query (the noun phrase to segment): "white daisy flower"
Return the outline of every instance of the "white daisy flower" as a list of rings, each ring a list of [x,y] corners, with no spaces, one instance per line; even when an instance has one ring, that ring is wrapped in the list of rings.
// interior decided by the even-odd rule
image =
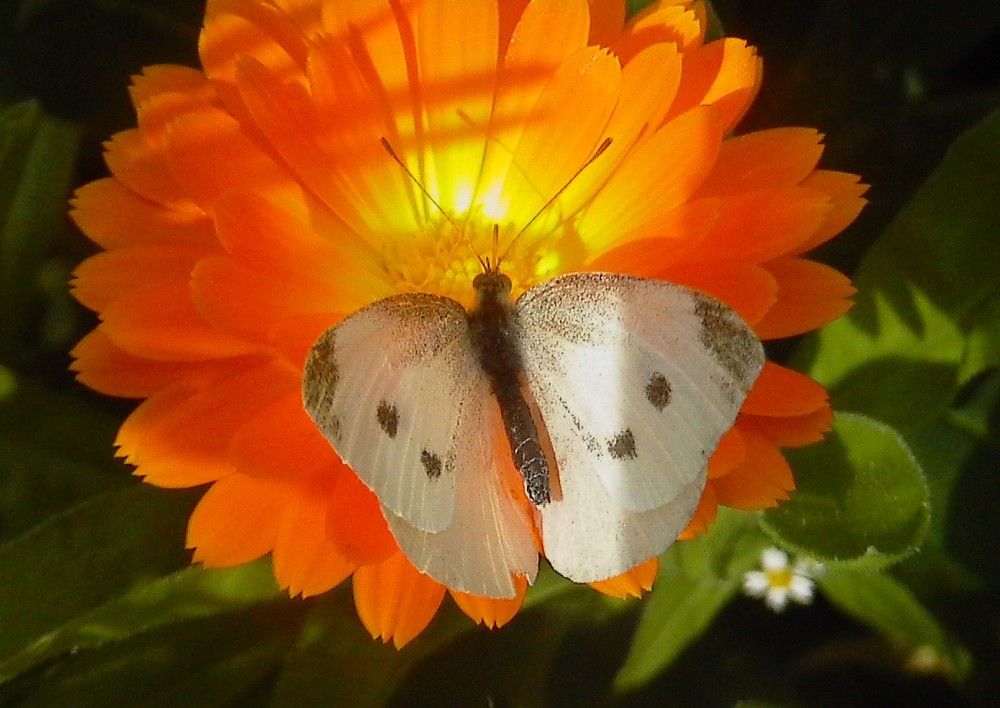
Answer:
[[[790,566],[788,554],[779,549],[771,547],[764,550],[761,557],[762,570],[748,571],[744,576],[743,589],[748,596],[764,599],[766,605],[776,612],[782,611],[790,600],[800,604],[810,604],[814,593],[814,577],[821,575],[824,569],[821,564],[806,558],[799,559],[794,566]]]

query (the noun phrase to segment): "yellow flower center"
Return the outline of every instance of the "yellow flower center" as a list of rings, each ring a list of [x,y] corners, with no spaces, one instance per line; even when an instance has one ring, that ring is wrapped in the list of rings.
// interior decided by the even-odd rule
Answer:
[[[769,587],[776,588],[789,589],[791,585],[794,576],[793,572],[790,568],[774,569],[766,571]]]
[[[519,234],[521,227],[510,223],[499,223],[484,216],[480,210],[473,207],[463,215],[447,217],[442,214],[430,217],[419,230],[388,240],[384,252],[387,273],[398,292],[424,292],[447,296],[469,307],[473,301],[472,279],[483,271],[485,263],[495,264],[499,258],[500,270],[512,280],[512,298],[540,282],[572,269],[572,261],[564,244],[576,242],[574,231],[569,224],[561,224],[542,233],[535,232]]]

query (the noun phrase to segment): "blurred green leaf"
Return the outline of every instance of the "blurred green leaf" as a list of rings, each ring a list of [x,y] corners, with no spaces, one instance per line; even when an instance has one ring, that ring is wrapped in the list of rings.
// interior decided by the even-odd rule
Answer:
[[[473,628],[468,619],[453,612],[439,613],[431,627],[414,642],[400,650],[376,641],[364,630],[354,611],[351,593],[341,589],[320,598],[308,615],[298,644],[289,655],[276,687],[272,704],[276,708],[306,705],[354,706],[358,708],[382,706],[387,703],[408,672],[419,660]]]
[[[812,344],[810,374],[829,387],[836,408],[871,415],[905,432],[933,422],[951,405],[960,380],[976,373],[973,367],[961,364],[969,352],[995,351],[996,342],[967,351],[964,338],[973,328],[986,338],[997,329],[995,316],[1000,313],[994,302],[1000,297],[1000,278],[996,278],[996,265],[1000,260],[1000,202],[995,197],[1000,191],[1000,114],[996,114],[958,139],[940,165],[864,259],[855,280],[859,291],[853,311],[822,329]],[[987,363],[976,353],[980,365]]]
[[[37,277],[42,262],[51,256],[50,249],[65,226],[65,206],[81,136],[79,128],[44,114],[36,103],[24,103],[0,111],[0,300],[4,305],[4,315],[0,320],[0,358],[9,361],[14,355],[30,323],[32,301],[42,293]]]
[[[135,589],[67,622],[40,637],[24,649],[0,661],[0,681],[16,676],[44,662],[65,654],[124,640],[135,635],[172,624],[239,610],[248,606],[272,601],[284,596],[275,583],[269,562],[265,560],[231,569],[211,570],[191,566],[165,577],[140,582]]]
[[[709,533],[690,541],[674,544],[661,558],[661,564],[654,592],[646,600],[628,657],[616,677],[616,689],[629,690],[644,684],[670,664],[683,650],[703,632],[740,587],[743,574],[756,565],[766,540],[758,531],[752,515],[722,508]]]
[[[300,630],[303,604],[281,600],[244,609],[171,624],[93,649],[75,652],[46,667],[45,674],[32,683],[26,682],[20,687],[22,696],[17,696],[16,685],[8,689],[21,708],[61,708],[66,706],[104,708],[129,708],[133,706],[175,708],[246,705],[275,670]]]
[[[138,485],[124,490],[100,496],[53,517],[26,534],[0,547],[0,661],[7,661],[61,627],[155,579],[163,577],[187,565],[190,556],[184,548],[184,528],[198,492],[173,492],[166,494],[160,490]]]
[[[889,638],[903,643],[913,654],[911,660],[943,666],[960,680],[969,667],[969,659],[965,651],[950,641],[934,616],[918,602],[907,588],[887,573],[868,573],[842,568],[834,568],[817,581],[825,597],[844,612]]]
[[[113,458],[113,440],[120,421],[69,395],[54,391],[36,381],[0,368],[3,391],[0,395],[0,539],[7,539],[38,523],[47,516],[67,508],[89,496],[118,487],[131,481],[123,464]]]
[[[903,439],[893,429],[863,416],[841,413],[835,420],[832,434],[822,443],[790,452],[789,456],[797,472],[797,489],[790,501],[764,513],[761,524],[782,545],[826,563],[850,563],[866,568],[878,567],[900,560],[918,549],[927,530],[930,512],[928,488],[919,466]]]

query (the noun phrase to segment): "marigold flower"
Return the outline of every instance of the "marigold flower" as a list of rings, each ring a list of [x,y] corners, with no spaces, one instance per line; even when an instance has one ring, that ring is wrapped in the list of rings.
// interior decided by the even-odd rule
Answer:
[[[196,561],[210,567],[237,565],[270,553],[277,581],[293,595],[320,594],[351,576],[360,619],[373,635],[401,646],[421,632],[449,590],[415,569],[399,551],[371,492],[344,466],[303,410],[300,387],[306,353],[323,330],[375,299],[402,291],[437,292],[469,305],[478,265],[467,241],[489,254],[494,224],[505,237],[528,228],[504,264],[517,293],[555,275],[579,270],[603,270],[663,279],[708,292],[737,311],[764,340],[811,331],[846,311],[852,288],[843,275],[802,255],[849,225],[864,203],[857,176],[817,169],[821,136],[809,128],[782,128],[727,138],[759,87],[762,63],[748,44],[732,37],[705,43],[706,7],[691,0],[661,0],[626,23],[624,0],[373,0],[209,0],[200,42],[201,68],[148,66],[130,88],[139,127],[116,134],[105,146],[111,177],[83,186],[75,195],[73,218],[104,251],[86,260],[75,273],[74,292],[102,321],[73,351],[80,381],[106,394],[144,399],[121,427],[117,450],[146,482],[163,487],[210,486],[191,517],[187,541]],[[770,362],[711,459],[705,493],[684,538],[706,529],[720,504],[747,510],[773,506],[795,486],[780,448],[817,442],[832,419],[825,391],[811,379]],[[513,601],[450,593],[473,620],[499,627],[516,614],[526,589]],[[623,575],[594,585],[610,595],[638,595],[652,587],[654,559]],[[463,237],[425,201],[379,143],[384,136],[443,209],[467,225]],[[534,222],[528,223],[609,136],[613,143]]]

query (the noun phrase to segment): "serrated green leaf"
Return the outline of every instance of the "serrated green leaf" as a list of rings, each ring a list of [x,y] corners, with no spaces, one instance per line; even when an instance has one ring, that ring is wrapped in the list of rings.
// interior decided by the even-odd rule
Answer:
[[[832,434],[822,443],[788,453],[797,472],[797,488],[790,501],[763,514],[762,525],[782,545],[826,563],[851,563],[868,568],[880,567],[904,558],[918,548],[928,528],[930,512],[928,488],[920,468],[901,436],[888,426],[859,415],[841,413],[835,420]]]
[[[764,537],[757,531],[754,516],[721,508],[718,518],[709,533],[690,541],[675,544],[663,555],[655,589],[645,603],[629,654],[615,681],[616,689],[626,691],[641,686],[663,670],[693,641],[702,634],[739,588],[743,573],[755,566],[765,542]]]
[[[817,581],[826,598],[844,612],[893,640],[903,642],[912,652],[923,652],[914,658],[927,662],[939,661],[939,666],[960,677],[965,673],[969,666],[967,653],[950,641],[933,615],[917,601],[908,589],[887,573],[868,573],[835,567]]]
[[[28,533],[0,547],[0,660],[5,661],[59,628],[155,579],[168,575],[187,565],[190,556],[184,548],[184,528],[198,492],[165,492],[143,486],[134,487],[99,496],[48,520]]]
[[[864,259],[855,279],[859,291],[853,311],[821,330],[811,348],[809,374],[829,387],[836,408],[871,415],[903,430],[915,430],[936,420],[952,402],[960,379],[959,368],[966,352],[965,336],[1000,295],[1000,283],[995,268],[1000,259],[1000,201],[994,199],[1000,188],[1000,114],[996,114],[955,141],[947,156]],[[976,373],[966,365],[960,372],[965,379]]]

